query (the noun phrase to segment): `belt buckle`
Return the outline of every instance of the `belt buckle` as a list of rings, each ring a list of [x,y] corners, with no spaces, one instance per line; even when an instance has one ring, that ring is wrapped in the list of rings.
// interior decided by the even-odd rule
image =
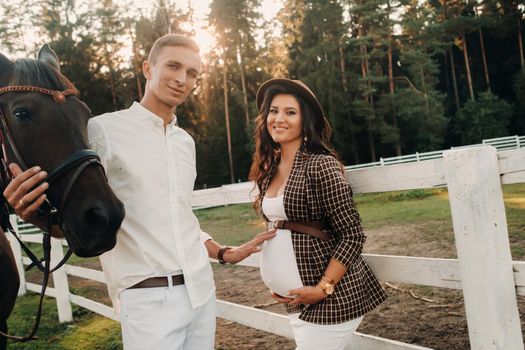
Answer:
[[[267,229],[270,230],[274,228],[275,228],[275,223],[277,222],[273,221],[268,221],[267,224]]]

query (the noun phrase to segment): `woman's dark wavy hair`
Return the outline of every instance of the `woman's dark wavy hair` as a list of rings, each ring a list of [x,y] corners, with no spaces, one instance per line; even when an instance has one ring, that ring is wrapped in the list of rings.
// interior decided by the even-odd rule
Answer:
[[[279,144],[274,142],[267,129],[267,119],[272,101],[275,96],[281,94],[291,95],[295,97],[299,105],[302,118],[302,138],[306,137],[306,141],[303,142],[302,149],[315,154],[325,154],[334,156],[340,162],[340,157],[330,144],[329,140],[332,130],[326,118],[316,116],[314,110],[308,102],[304,99],[293,89],[279,85],[271,85],[265,92],[263,100],[256,121],[256,127],[254,132],[255,144],[255,151],[253,155],[249,176],[250,180],[254,181],[259,193],[254,202],[255,209],[260,212],[262,200],[261,194],[263,185],[268,178],[271,169],[279,163],[280,159],[280,153]]]

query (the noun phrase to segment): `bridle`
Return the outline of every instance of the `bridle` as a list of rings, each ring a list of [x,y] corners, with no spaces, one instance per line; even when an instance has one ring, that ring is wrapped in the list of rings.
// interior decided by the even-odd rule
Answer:
[[[49,278],[49,274],[60,268],[73,253],[69,248],[64,257],[54,268],[50,268],[51,237],[50,233],[52,225],[59,225],[64,231],[63,220],[63,211],[72,188],[84,170],[91,165],[97,165],[102,167],[99,156],[94,151],[87,149],[83,149],[74,152],[56,166],[53,170],[49,172],[46,180],[50,186],[72,169],[74,171],[66,186],[58,207],[54,205],[47,199],[38,210],[38,215],[45,223],[45,228],[43,234],[43,257],[39,260],[22,241],[13,228],[9,219],[9,210],[7,201],[2,197],[0,201],[0,224],[4,231],[8,230],[18,241],[32,262],[26,268],[26,272],[35,266],[44,273],[37,315],[31,333],[23,337],[13,336],[0,332],[0,336],[23,342],[34,339],[40,322],[43,301]],[[28,168],[13,138],[6,119],[0,106],[0,141],[2,149],[1,155],[0,174],[5,186],[14,178],[9,170],[8,164],[15,161],[24,171]],[[63,104],[68,96],[77,96],[78,92],[73,86],[63,91],[52,90],[35,86],[7,86],[0,89],[0,95],[10,92],[33,92],[51,96],[56,104]],[[15,159],[8,159],[8,149]]]

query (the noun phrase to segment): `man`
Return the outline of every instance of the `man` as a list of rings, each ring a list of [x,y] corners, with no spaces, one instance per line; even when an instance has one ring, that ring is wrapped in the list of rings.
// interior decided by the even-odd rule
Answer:
[[[118,234],[116,247],[100,257],[110,296],[121,320],[124,349],[175,349],[194,350],[213,349],[215,328],[215,289],[212,272],[208,257],[218,258],[224,262],[235,263],[258,251],[260,243],[275,236],[274,230],[259,234],[251,241],[237,248],[222,247],[201,230],[191,208],[191,197],[196,175],[194,142],[190,135],[177,126],[174,114],[176,107],[183,103],[194,87],[201,68],[199,49],[195,42],[183,36],[170,34],[156,40],[142,69],[147,80],[144,99],[125,110],[104,114],[89,121],[88,132],[91,146],[100,155],[111,187],[125,206],[126,215]],[[44,200],[47,186],[41,185],[28,192],[47,175],[37,167],[23,172],[15,163],[9,166],[16,177],[4,192],[6,198],[24,220],[38,224],[35,211]]]

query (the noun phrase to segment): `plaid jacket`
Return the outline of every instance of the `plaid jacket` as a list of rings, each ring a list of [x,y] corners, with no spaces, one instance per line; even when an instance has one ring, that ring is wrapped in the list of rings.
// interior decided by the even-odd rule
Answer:
[[[310,153],[301,149],[296,154],[290,175],[284,191],[284,205],[287,218],[292,221],[316,221],[323,222],[331,237],[330,241],[324,241],[309,235],[292,231],[292,241],[300,276],[305,286],[313,286],[319,282],[332,257],[344,265],[349,269],[336,286],[334,293],[319,303],[307,306],[295,307],[287,306],[288,313],[301,312],[299,318],[305,321],[318,324],[335,324],[345,322],[363,315],[373,309],[386,299],[386,295],[370,268],[361,256],[362,248],[366,238],[363,231],[360,218],[352,198],[352,191],[343,174],[340,163],[332,156]],[[263,197],[276,170],[274,166],[261,190]]]

